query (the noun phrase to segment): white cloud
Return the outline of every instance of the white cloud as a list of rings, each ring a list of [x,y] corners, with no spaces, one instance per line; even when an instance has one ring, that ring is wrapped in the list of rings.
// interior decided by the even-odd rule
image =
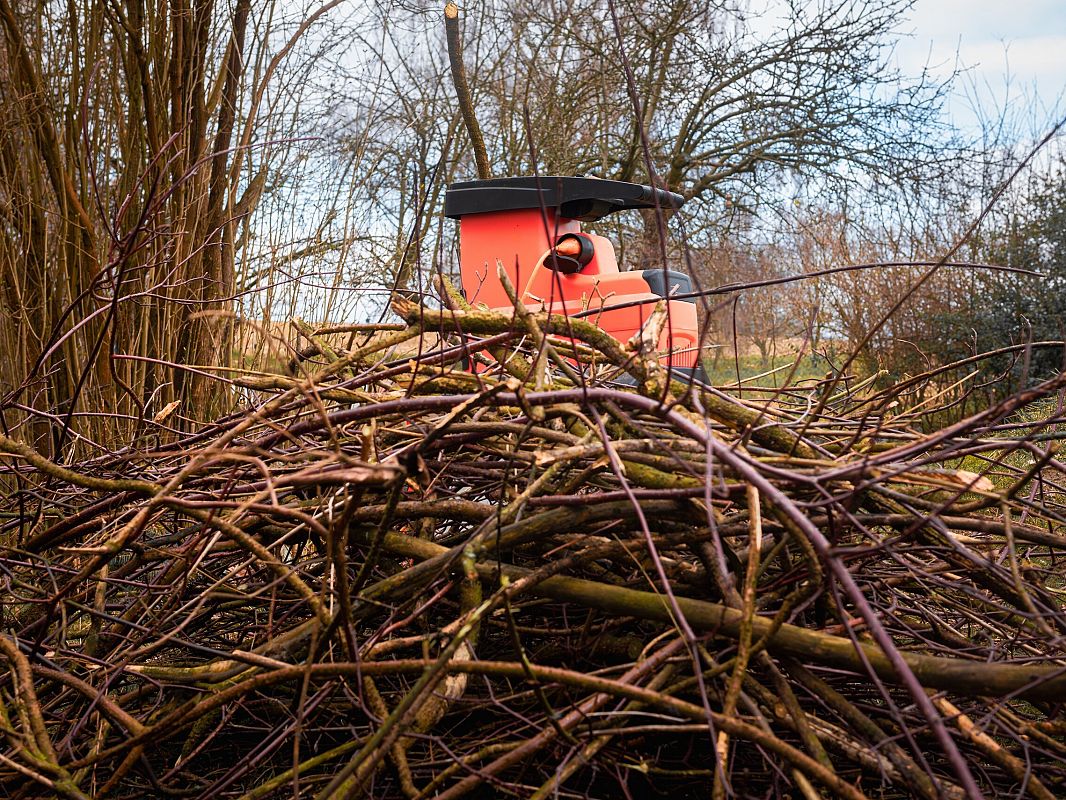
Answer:
[[[1045,92],[1060,93],[1066,86],[1066,34],[1050,36],[1033,36],[1004,42],[996,41],[984,41],[963,44],[960,55],[963,63],[974,65],[975,69],[987,77],[998,75],[1001,82],[1009,77],[1016,80],[1037,82]]]
[[[919,38],[945,39],[950,40],[958,37],[994,40],[1032,37],[1049,31],[1066,30],[1066,4],[1061,0],[1014,0],[1010,2],[1003,0],[917,0],[903,29],[912,29]]]
[[[957,66],[967,70],[948,109],[958,124],[973,125],[977,120],[970,107],[974,91],[981,103],[990,107],[1022,102],[1030,106],[1034,122],[1043,127],[1043,121],[1062,113],[1066,88],[1066,1],[1057,0],[917,0],[909,16],[899,27],[902,36],[897,46],[897,61],[903,73],[912,75],[928,64],[937,73],[946,75]]]

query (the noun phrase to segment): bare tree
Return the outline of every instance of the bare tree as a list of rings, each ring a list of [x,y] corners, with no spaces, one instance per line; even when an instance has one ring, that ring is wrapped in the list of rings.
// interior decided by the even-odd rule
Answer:
[[[777,354],[790,352],[804,333],[806,308],[804,288],[799,284],[786,284],[744,289],[733,292],[723,291],[715,295],[701,323],[706,327],[708,341],[715,343],[709,355],[717,372],[724,357],[728,359],[745,354],[753,347],[758,353],[762,368],[768,368]],[[792,265],[786,251],[779,246],[731,240],[713,247],[691,250],[687,256],[690,269],[701,285],[721,290],[731,286],[744,286],[791,274]]]
[[[689,199],[690,236],[742,209],[751,210],[779,197],[784,179],[816,182],[824,192],[872,177],[899,185],[925,178],[945,163],[939,109],[945,86],[925,75],[905,79],[891,65],[891,42],[907,2],[781,3],[759,17],[745,3],[668,0],[651,9],[631,0],[618,0],[614,14],[604,0],[558,0],[519,7],[508,4],[479,12],[508,23],[501,41],[482,46],[482,52],[505,54],[500,63],[487,56],[483,68],[471,71],[481,79],[480,103],[499,134],[491,144],[503,173],[528,170],[531,137],[546,172],[592,173],[619,180],[657,180]],[[520,124],[522,108],[529,108],[532,131]],[[646,141],[655,175],[649,175],[641,135]],[[639,116],[628,92],[630,78],[639,104]]]

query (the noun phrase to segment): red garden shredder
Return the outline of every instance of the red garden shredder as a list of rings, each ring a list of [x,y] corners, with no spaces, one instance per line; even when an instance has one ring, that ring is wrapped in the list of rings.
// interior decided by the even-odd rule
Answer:
[[[569,315],[581,314],[624,344],[643,327],[660,299],[669,303],[668,320],[658,343],[662,363],[689,373],[699,364],[696,303],[693,298],[669,299],[673,296],[691,292],[689,276],[676,270],[652,269],[620,271],[609,239],[582,231],[580,223],[598,220],[609,214],[625,209],[678,208],[683,202],[681,195],[643,185],[595,178],[575,177],[515,177],[452,183],[446,192],[444,214],[459,221],[461,283],[467,300],[510,315],[514,309],[498,277],[497,262],[502,264],[520,299],[530,310]]]

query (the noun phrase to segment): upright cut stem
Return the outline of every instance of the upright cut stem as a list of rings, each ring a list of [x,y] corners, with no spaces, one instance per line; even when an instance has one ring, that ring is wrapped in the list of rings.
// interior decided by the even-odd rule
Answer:
[[[444,9],[447,44],[452,76],[460,109],[471,141],[479,179],[487,179],[491,177],[491,172],[484,140],[474,112],[472,97],[469,88],[462,56],[462,45],[458,19],[459,11],[456,3],[448,2]]]

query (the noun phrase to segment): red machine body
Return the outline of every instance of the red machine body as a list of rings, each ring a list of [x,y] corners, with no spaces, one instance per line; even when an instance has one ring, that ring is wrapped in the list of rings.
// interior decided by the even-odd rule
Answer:
[[[670,300],[670,296],[690,291],[690,279],[682,272],[659,269],[619,271],[612,243],[606,238],[582,232],[580,222],[595,220],[618,210],[633,208],[678,207],[684,200],[678,195],[643,185],[589,178],[559,177],[531,178],[527,177],[453,183],[446,194],[445,215],[460,220],[460,267],[463,290],[468,301],[510,314],[513,307],[497,275],[497,262],[502,264],[523,303],[531,310],[570,315],[581,314],[624,344],[643,327],[659,300],[667,299],[669,322],[658,341],[663,363],[689,371],[699,365],[696,305],[692,299]],[[624,308],[612,307],[638,300]]]

